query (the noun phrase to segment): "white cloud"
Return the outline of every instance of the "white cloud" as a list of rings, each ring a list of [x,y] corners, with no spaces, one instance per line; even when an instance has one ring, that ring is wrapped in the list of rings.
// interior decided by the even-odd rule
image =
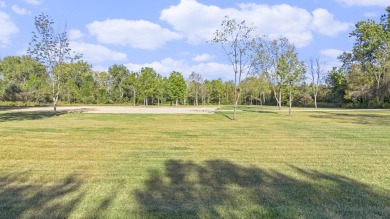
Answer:
[[[26,3],[33,5],[39,5],[43,3],[43,0],[25,0]]]
[[[24,8],[22,8],[17,5],[13,5],[12,7],[12,11],[17,14],[22,15],[31,15],[31,11],[28,10]]]
[[[71,43],[70,41],[70,48],[74,51],[83,55],[83,59],[93,64],[94,63],[99,63],[105,61],[123,61],[127,59],[127,54],[119,52],[113,51],[103,46],[86,43],[72,41]]]
[[[81,31],[80,30],[72,29],[69,32],[69,38],[72,42],[74,40],[78,40],[84,37],[83,36],[83,35]]]
[[[108,69],[110,68],[100,65],[96,65],[92,66],[93,71],[102,72],[108,72]]]
[[[343,64],[338,60],[338,58],[344,51],[336,49],[327,49],[319,51],[319,53],[321,56],[321,60],[323,60],[324,61],[323,68],[326,72],[329,72],[334,67],[339,67]]]
[[[6,2],[5,1],[1,1],[0,4],[0,8],[5,8],[6,6]]]
[[[96,36],[99,42],[103,43],[121,45],[125,45],[130,46],[134,48],[145,49],[156,49],[161,47],[169,41],[181,39],[182,38],[179,34],[164,28],[157,24],[152,23],[148,21],[143,20],[131,21],[133,20],[115,19],[108,19],[104,21],[95,21],[92,23],[87,25],[90,34]]]
[[[0,13],[0,46],[4,47],[10,43],[10,40],[11,36],[19,32],[19,30],[15,24],[10,20],[10,16],[8,14],[1,12]]]
[[[216,57],[213,55],[209,55],[211,54],[203,53],[205,54],[198,55],[193,58],[193,61],[198,62],[202,62],[214,59]]]
[[[188,39],[191,43],[197,44],[207,40],[211,39],[213,33],[223,19],[225,15],[229,14],[229,15],[237,13],[235,9],[229,9],[224,10],[216,6],[210,6],[204,5],[193,0],[182,0],[179,4],[163,10],[161,13],[160,19],[167,22],[172,25],[175,30],[185,33]],[[226,10],[230,10],[232,12],[228,14]]]
[[[390,6],[390,4],[389,0],[336,0],[336,2],[340,3],[347,6],[374,6],[385,7]]]
[[[129,63],[125,65],[132,71],[139,71],[143,67],[150,67],[160,74],[168,77],[172,71],[177,71],[182,73],[185,78],[187,78],[194,71],[201,74],[204,79],[210,79],[221,78],[225,80],[231,80],[233,77],[232,68],[230,65],[219,63],[213,62],[201,63],[193,65],[189,64],[186,60],[176,60],[171,58],[167,58],[157,62],[145,63],[141,64]]]
[[[333,14],[329,13],[326,9],[317,9],[313,11],[313,26],[316,31],[324,35],[331,36],[336,36],[341,32],[348,30],[348,28],[352,25],[348,23],[345,23],[335,20]]]
[[[367,18],[376,18],[380,16],[378,13],[374,12],[368,12],[364,13],[364,16]]]
[[[336,49],[324,49],[326,50],[321,50],[320,53],[321,55],[332,58],[336,59],[342,54],[343,54],[344,51]]]
[[[19,50],[15,53],[19,56],[21,56],[28,55],[27,49],[20,49],[22,50]]]
[[[298,47],[303,47],[309,45],[313,39],[313,31],[321,31],[320,34],[334,36],[341,32],[346,30],[347,23],[340,22],[334,19],[333,15],[325,10],[310,12],[305,9],[292,6],[287,4],[273,5],[251,3],[239,4],[237,8],[223,8],[201,4],[195,0],[181,0],[179,4],[163,10],[161,13],[160,19],[167,22],[173,26],[174,30],[184,33],[189,43],[198,44],[211,39],[215,30],[219,28],[222,20],[227,15],[238,20],[245,20],[248,24],[252,24],[257,27],[257,35],[268,35],[272,38],[283,36],[288,38]],[[334,25],[331,30],[325,31],[330,25]]]

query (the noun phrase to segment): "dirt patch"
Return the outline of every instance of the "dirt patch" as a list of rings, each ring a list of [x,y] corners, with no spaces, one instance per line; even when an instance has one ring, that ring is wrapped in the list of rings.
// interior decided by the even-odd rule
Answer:
[[[59,106],[56,110],[60,112],[77,113],[96,113],[119,114],[209,114],[214,113],[217,107],[142,107],[120,106],[70,106],[72,107],[66,106]],[[11,111],[25,112],[29,112],[33,111],[37,112],[41,111],[44,112],[51,111],[54,109],[51,107],[33,107],[29,108],[13,109]]]

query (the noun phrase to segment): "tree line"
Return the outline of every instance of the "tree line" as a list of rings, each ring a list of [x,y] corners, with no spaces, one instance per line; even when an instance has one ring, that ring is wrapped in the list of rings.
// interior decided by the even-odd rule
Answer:
[[[350,52],[344,52],[339,58],[343,65],[328,72],[324,72],[324,63],[316,57],[306,62],[300,61],[294,45],[285,38],[271,39],[251,35],[254,28],[236,20],[227,18],[216,32],[211,42],[220,44],[231,62],[235,80],[225,82],[221,79],[205,80],[200,72],[192,72],[186,79],[181,72],[173,71],[168,77],[164,77],[151,68],[145,67],[137,72],[130,71],[126,66],[114,64],[106,71],[93,71],[92,66],[70,50],[66,31],[61,32],[55,31],[52,27],[54,23],[49,16],[42,14],[35,18],[36,30],[29,45],[28,56],[8,56],[0,59],[0,100],[4,102],[20,102],[37,105],[53,103],[55,108],[58,101],[70,104],[110,104],[157,105],[165,104],[176,105],[238,104],[257,105],[277,105],[280,109],[283,105],[310,106],[379,107],[390,108],[390,6],[379,21],[369,20],[357,22],[355,30],[350,35],[356,41]]]

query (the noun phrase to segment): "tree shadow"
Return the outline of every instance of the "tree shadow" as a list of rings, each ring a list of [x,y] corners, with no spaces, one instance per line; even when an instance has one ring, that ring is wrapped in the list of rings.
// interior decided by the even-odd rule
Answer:
[[[234,118],[225,113],[214,113],[220,115],[230,120],[234,120],[232,119]]]
[[[390,192],[386,190],[379,191],[355,180],[339,175],[300,169],[291,165],[293,174],[298,176],[297,178],[275,171],[268,171],[255,167],[243,167],[226,160],[209,160],[202,164],[177,160],[170,160],[165,163],[164,174],[154,169],[150,173],[149,179],[145,181],[145,188],[135,191],[135,196],[142,210],[142,216],[146,218],[390,218]]]
[[[22,121],[27,120],[38,120],[62,115],[68,113],[64,111],[59,112],[49,111],[43,111],[45,112],[39,111],[29,111],[27,112],[16,112],[0,113],[0,122]]]
[[[14,219],[19,218],[68,218],[72,211],[82,199],[84,195],[78,191],[81,185],[81,181],[77,179],[74,175],[69,175],[60,182],[53,184],[32,184],[26,182],[22,175],[7,175],[3,176],[0,176],[0,218]]]
[[[318,112],[314,115],[309,116],[314,118],[321,119],[330,119],[338,121],[342,123],[350,123],[368,125],[377,125],[386,126],[390,125],[390,115],[371,113],[373,112],[369,113],[368,112],[364,113],[345,113],[325,112]]]
[[[272,111],[266,110],[256,110],[244,109],[241,111],[246,112],[258,113],[265,114],[277,114],[277,113]]]
[[[3,111],[16,110],[31,108],[32,107],[22,106],[0,106],[0,111]]]

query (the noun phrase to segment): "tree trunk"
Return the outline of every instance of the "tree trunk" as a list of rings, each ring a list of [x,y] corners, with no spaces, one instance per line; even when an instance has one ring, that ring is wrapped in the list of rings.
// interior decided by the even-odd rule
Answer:
[[[314,94],[314,100],[316,110],[317,108],[317,93]]]
[[[264,93],[262,94],[263,98],[262,105],[265,104],[265,94]]]
[[[136,103],[136,92],[134,89],[133,94],[133,104],[135,107]]]
[[[292,101],[292,92],[290,88],[289,95],[289,117],[291,115]]]
[[[195,101],[197,107],[198,105],[198,92],[196,92],[196,96],[195,99],[196,97]]]
[[[58,94],[58,92],[54,98],[53,96],[53,108],[54,112],[57,112],[57,104],[59,96]]]
[[[178,99],[176,99],[176,108],[178,105]]]
[[[236,115],[237,109],[239,98],[240,97],[237,97],[234,103],[234,107],[233,120],[236,120]]]
[[[236,115],[238,104],[239,99],[240,97],[240,93],[239,88],[236,88],[236,92],[235,97],[234,107],[233,120],[236,120]]]
[[[282,99],[282,93],[280,89],[279,91],[278,98],[277,103],[278,101],[278,107],[280,111],[282,107],[281,103]]]

